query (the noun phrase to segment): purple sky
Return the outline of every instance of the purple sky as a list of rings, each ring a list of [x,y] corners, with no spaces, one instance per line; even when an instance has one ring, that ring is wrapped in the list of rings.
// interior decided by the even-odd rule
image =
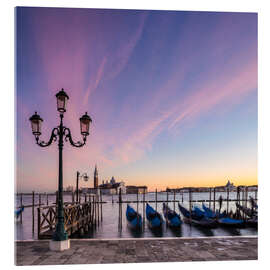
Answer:
[[[222,185],[229,179],[236,184],[257,184],[257,13],[233,13],[154,11],[79,9],[55,8],[16,8],[17,86],[17,187],[19,191],[54,191],[57,187],[58,150],[56,143],[45,149],[37,146],[31,133],[29,118],[36,110],[44,120],[42,139],[47,140],[53,127],[59,123],[55,95],[63,86],[70,98],[63,123],[70,128],[75,141],[81,139],[79,128],[79,118],[87,110],[93,121],[86,146],[78,149],[64,144],[64,186],[75,185],[76,171],[90,173],[90,182],[81,185],[92,186],[94,166],[98,166],[100,182],[114,177],[129,184],[148,185],[150,189],[183,186],[203,186]]]

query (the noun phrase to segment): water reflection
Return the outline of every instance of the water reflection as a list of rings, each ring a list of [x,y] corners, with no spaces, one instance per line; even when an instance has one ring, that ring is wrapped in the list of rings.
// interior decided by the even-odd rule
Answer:
[[[151,228],[148,224],[148,228],[151,233],[154,237],[163,237],[163,228],[162,226],[158,228]]]
[[[139,229],[134,229],[127,225],[127,229],[132,237],[136,238],[140,238],[143,237],[143,228]]]
[[[228,232],[229,235],[234,236],[240,236],[241,234],[241,232],[239,228],[225,227],[222,228],[222,229]]]
[[[174,237],[182,237],[182,227],[181,226],[179,227],[174,228],[176,227],[169,227],[166,229],[169,229]]]
[[[214,236],[214,234],[212,230],[213,229],[205,228],[197,226],[196,228],[199,232],[200,231],[201,234],[208,237]]]

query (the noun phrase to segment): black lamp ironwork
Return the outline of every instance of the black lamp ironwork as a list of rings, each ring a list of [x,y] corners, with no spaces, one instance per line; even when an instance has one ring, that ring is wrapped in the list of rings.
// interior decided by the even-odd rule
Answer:
[[[92,119],[85,113],[80,119],[80,123],[81,133],[83,138],[83,142],[79,141],[75,143],[72,138],[70,129],[63,125],[63,118],[66,111],[66,107],[69,97],[63,89],[56,94],[57,102],[57,109],[60,114],[60,125],[52,129],[51,136],[48,142],[40,141],[41,127],[43,120],[36,112],[30,119],[32,130],[33,135],[35,136],[36,142],[40,147],[46,147],[50,145],[58,139],[59,157],[59,164],[58,185],[58,189],[57,222],[56,229],[53,235],[53,240],[60,241],[67,240],[68,238],[67,232],[65,231],[64,224],[63,193],[63,160],[62,153],[63,149],[64,141],[69,141],[72,146],[77,147],[81,147],[85,145],[87,136],[89,135],[89,130]]]

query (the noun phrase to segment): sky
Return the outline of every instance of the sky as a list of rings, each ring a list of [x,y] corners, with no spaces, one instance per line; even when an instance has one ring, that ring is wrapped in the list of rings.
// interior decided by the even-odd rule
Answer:
[[[65,142],[63,155],[64,187],[76,184],[76,171],[91,175],[88,182],[79,181],[82,187],[92,187],[95,163],[99,173],[99,182],[110,180],[112,176],[118,181],[124,181],[126,185],[147,185],[149,190],[193,186],[222,186],[229,180],[236,185],[257,185],[257,140],[258,112],[257,97],[258,91],[257,68],[257,13],[156,11],[17,7],[16,12],[16,121],[16,188],[18,192],[37,191],[56,191],[58,181],[58,147],[56,142],[44,149],[36,145],[30,126],[29,118],[36,110],[43,119],[41,140],[48,141],[52,129],[59,124],[59,115],[57,111],[55,94],[63,87],[69,98],[63,124],[70,128],[74,141],[81,140],[79,118],[87,111],[93,120],[86,145],[81,148],[75,148]]]

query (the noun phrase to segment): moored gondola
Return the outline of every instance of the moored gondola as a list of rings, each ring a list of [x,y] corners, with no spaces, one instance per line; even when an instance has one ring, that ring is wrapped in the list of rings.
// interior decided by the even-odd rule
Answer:
[[[216,226],[216,221],[208,218],[203,215],[203,216],[196,214],[196,211],[192,211],[191,215],[189,210],[188,210],[179,203],[178,204],[179,209],[183,216],[183,219],[186,223],[190,224],[207,228],[215,228]]]
[[[255,208],[250,208],[243,206],[238,203],[236,203],[236,205],[237,209],[241,210],[245,215],[251,218],[257,215],[258,214],[257,210],[253,209]]]
[[[147,203],[146,206],[146,217],[148,221],[149,227],[153,229],[160,229],[162,228],[163,220],[161,215],[156,211]]]
[[[142,228],[142,220],[141,215],[134,210],[130,205],[127,205],[126,214],[126,218],[127,216],[128,223],[132,229],[134,229],[138,230]]]
[[[20,207],[19,209],[15,210],[14,215],[15,213],[15,220],[19,220],[18,219],[24,210],[24,206]]]
[[[163,204],[163,214],[169,226],[173,228],[179,228],[182,223],[182,221],[180,215],[175,212],[175,211],[171,209],[164,203]]]
[[[223,217],[225,218],[219,218],[217,219],[217,223],[222,226],[227,227],[240,228],[244,226],[245,225],[244,220],[240,219],[236,219],[228,217]]]

